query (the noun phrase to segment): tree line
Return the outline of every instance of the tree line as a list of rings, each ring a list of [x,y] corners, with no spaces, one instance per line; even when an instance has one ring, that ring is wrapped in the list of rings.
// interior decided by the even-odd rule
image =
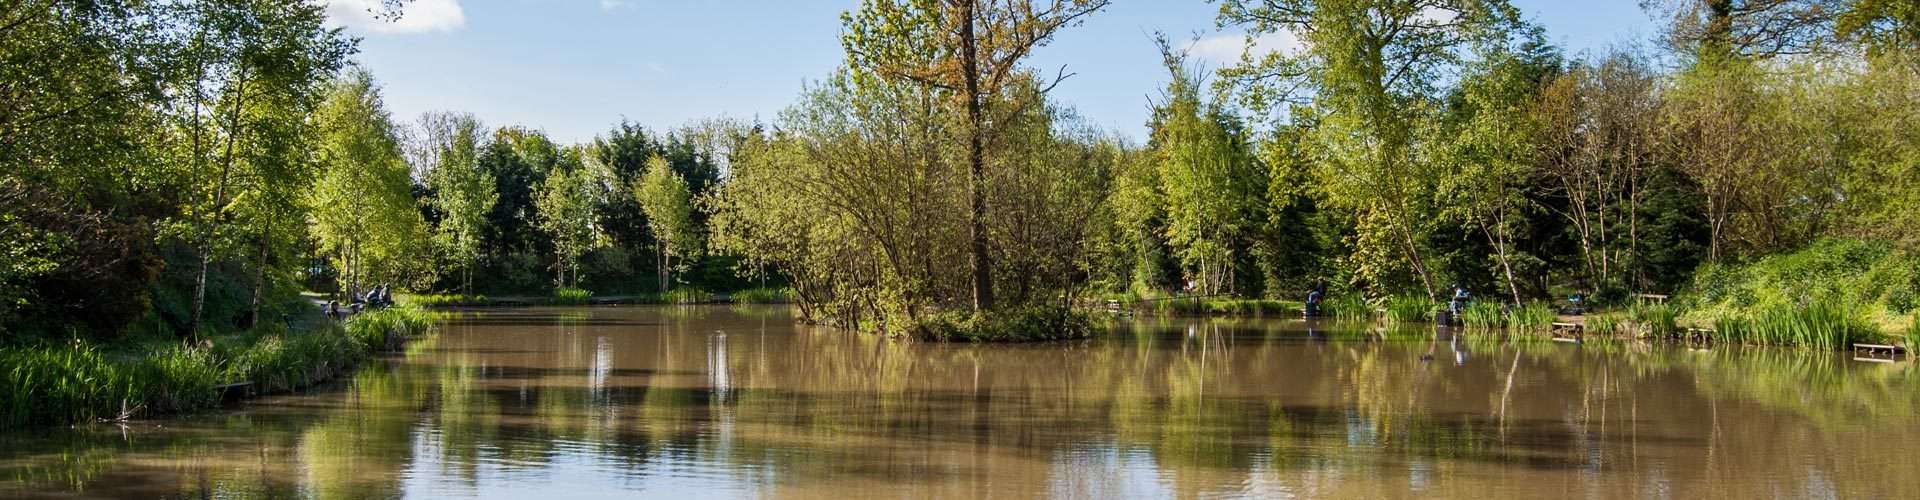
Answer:
[[[1433,296],[1456,284],[1519,303],[1580,289],[1606,296],[1679,290],[1702,262],[1736,261],[1791,250],[1823,238],[1867,238],[1913,245],[1920,221],[1920,12],[1888,0],[1665,0],[1644,5],[1669,23],[1656,45],[1567,55],[1505,0],[1221,0],[1218,22],[1254,36],[1289,34],[1300,48],[1248,55],[1219,69],[1200,66],[1164,35],[1159,55],[1170,83],[1150,102],[1149,135],[1142,145],[1089,125],[1049,93],[1073,75],[1025,65],[1028,55],[1106,8],[1108,1],[867,0],[841,16],[845,62],[767,124],[712,118],[662,132],[624,121],[584,144],[561,144],[526,126],[489,127],[470,114],[437,111],[408,121],[390,116],[373,75],[351,64],[357,41],[324,24],[324,6],[315,1],[169,2],[99,0],[10,3],[0,20],[0,230],[0,324],[9,334],[180,335],[250,327],[295,306],[299,290],[354,291],[381,284],[428,293],[542,294],[569,287],[614,294],[788,286],[803,317],[868,330],[909,331],[945,316],[1061,310],[1092,294],[1200,293],[1294,298],[1323,283],[1344,294]]]

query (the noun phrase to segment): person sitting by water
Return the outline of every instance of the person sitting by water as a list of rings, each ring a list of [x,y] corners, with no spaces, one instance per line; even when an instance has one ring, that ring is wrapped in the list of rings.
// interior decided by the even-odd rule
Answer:
[[[1577,315],[1584,314],[1584,293],[1577,290],[1568,297],[1569,309],[1569,313]]]
[[[1320,307],[1325,295],[1325,286],[1323,281],[1317,281],[1314,287],[1308,294],[1305,305],[1305,315],[1309,317],[1316,317],[1321,316]]]
[[[390,289],[390,285],[384,283],[377,288],[377,305],[380,307],[388,307],[392,305],[392,301]]]
[[[338,301],[329,300],[327,303],[324,310],[325,317],[330,320],[339,320],[344,319]]]
[[[1456,284],[1454,287],[1454,293],[1449,305],[1451,311],[1456,317],[1470,301],[1470,293],[1463,287]]]

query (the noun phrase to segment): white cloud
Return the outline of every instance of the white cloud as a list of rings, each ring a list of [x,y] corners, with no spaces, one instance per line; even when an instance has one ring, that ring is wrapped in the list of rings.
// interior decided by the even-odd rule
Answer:
[[[599,0],[599,4],[602,9],[610,11],[632,6],[631,2],[628,0]]]
[[[452,31],[465,25],[464,13],[458,0],[416,0],[406,3],[399,20],[384,20],[377,18],[374,13],[384,9],[381,0],[329,0],[327,10],[330,22],[356,30],[387,34],[402,34]]]
[[[1248,36],[1241,34],[1222,34],[1200,38],[1193,41],[1185,48],[1190,55],[1217,65],[1228,65],[1237,63],[1243,54],[1250,53],[1256,57],[1275,52],[1295,54],[1305,48],[1305,43],[1291,32],[1280,32],[1263,34],[1252,38],[1250,52]]]

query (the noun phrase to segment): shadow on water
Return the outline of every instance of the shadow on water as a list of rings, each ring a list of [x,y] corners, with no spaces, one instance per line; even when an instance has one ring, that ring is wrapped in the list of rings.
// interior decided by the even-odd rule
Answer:
[[[1472,332],[1285,320],[1139,320],[1120,324],[1112,335],[1083,341],[1009,346],[918,344],[794,325],[777,309],[600,307],[479,312],[447,321],[441,334],[331,390],[263,399],[227,411],[160,421],[0,435],[0,496],[303,496],[329,498],[468,495],[559,496],[635,491],[726,496],[838,497],[855,490],[881,496],[1396,496],[1415,491],[1442,496],[1639,496],[1649,490],[1673,496],[1902,496],[1920,466],[1873,452],[1920,445],[1920,380],[1911,366],[1865,366],[1815,352],[1594,349]]]

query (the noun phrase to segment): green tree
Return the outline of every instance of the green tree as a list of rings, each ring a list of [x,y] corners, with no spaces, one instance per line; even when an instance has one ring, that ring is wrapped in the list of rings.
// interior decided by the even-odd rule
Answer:
[[[313,208],[314,232],[323,252],[331,257],[349,291],[376,284],[375,280],[404,280],[427,260],[422,243],[428,239],[425,223],[413,200],[408,166],[402,158],[394,128],[370,74],[357,69],[330,83],[314,118],[320,134],[318,156],[322,171],[307,200]]]
[[[1209,294],[1230,291],[1234,252],[1240,240],[1258,223],[1266,181],[1235,119],[1218,103],[1205,102],[1200,94],[1201,82],[1194,77],[1182,54],[1175,52],[1161,39],[1163,58],[1172,78],[1161,103],[1154,110],[1151,139],[1167,222],[1164,234],[1191,277],[1198,282],[1197,292]]]
[[[685,180],[673,170],[664,158],[656,156],[648,160],[647,170],[632,188],[635,198],[646,215],[647,225],[658,245],[657,258],[658,289],[663,293],[671,289],[673,258],[678,257],[684,262],[701,254],[701,238],[692,218],[693,212],[692,195]]]
[[[580,148],[566,148],[559,152],[560,162],[547,174],[535,201],[538,212],[538,226],[551,239],[555,257],[555,287],[576,287],[579,279],[579,263],[582,256],[600,245],[600,237],[594,222],[593,205],[594,194],[591,176],[579,162]]]
[[[1306,45],[1299,53],[1273,52],[1222,71],[1233,84],[1241,86],[1256,110],[1301,99],[1288,89],[1308,90],[1320,121],[1315,128],[1316,150],[1322,154],[1315,185],[1330,204],[1353,211],[1359,215],[1362,246],[1378,248],[1391,240],[1432,299],[1435,281],[1422,252],[1424,227],[1429,223],[1432,173],[1415,154],[1416,130],[1432,113],[1431,97],[1441,70],[1458,64],[1463,46],[1502,38],[1518,25],[1518,13],[1503,0],[1227,0],[1221,4],[1220,24],[1243,27],[1253,35],[1287,32],[1299,37]]]
[[[1515,53],[1498,49],[1470,66],[1455,97],[1449,126],[1433,128],[1443,135],[1430,141],[1436,161],[1444,165],[1439,187],[1446,202],[1443,214],[1450,220],[1466,224],[1485,238],[1514,305],[1522,304],[1520,281],[1514,270],[1515,242],[1525,232],[1526,214],[1532,206],[1528,197],[1544,135],[1535,104],[1541,89],[1558,69],[1558,58],[1541,44],[1532,44],[1532,53]]]
[[[998,134],[993,125],[1025,113],[1033,101],[1015,100],[1004,106],[995,98],[1022,84],[1023,77],[1018,65],[1032,50],[1048,42],[1054,33],[1107,6],[1108,0],[1052,0],[1036,6],[1034,2],[997,2],[978,0],[864,0],[859,10],[842,14],[843,44],[860,81],[876,77],[936,87],[957,115],[964,116],[963,140],[967,165],[969,256],[974,310],[994,308],[992,265],[989,243],[986,191],[988,148]],[[1042,88],[1042,94],[1065,77],[1063,73]]]
[[[486,228],[487,218],[499,198],[492,174],[481,168],[478,162],[483,127],[471,114],[451,114],[438,118],[427,118],[429,141],[424,147],[432,151],[431,168],[426,174],[426,182],[433,194],[428,203],[441,213],[435,240],[447,255],[451,256],[460,268],[462,293],[472,295],[471,273],[480,256],[483,232]]]
[[[255,148],[254,142],[275,142],[274,134],[298,134],[307,107],[312,105],[323,79],[338,69],[352,49],[352,41],[325,25],[324,7],[316,2],[257,1],[185,3],[182,14],[193,29],[182,56],[189,69],[175,90],[189,97],[176,121],[186,132],[183,160],[192,193],[188,219],[198,259],[190,315],[185,331],[190,335],[199,333],[206,300],[207,276],[223,226],[233,217],[231,204],[247,187],[236,182],[252,175],[260,187],[271,189],[283,180],[300,181],[299,176],[275,167],[301,168],[302,163],[280,158],[259,158],[251,154],[264,151],[287,155],[296,150],[270,145]],[[259,296],[257,286],[252,315],[257,315]],[[262,111],[279,105],[289,112]],[[283,201],[291,196],[268,194]],[[261,237],[263,250],[271,238]]]

